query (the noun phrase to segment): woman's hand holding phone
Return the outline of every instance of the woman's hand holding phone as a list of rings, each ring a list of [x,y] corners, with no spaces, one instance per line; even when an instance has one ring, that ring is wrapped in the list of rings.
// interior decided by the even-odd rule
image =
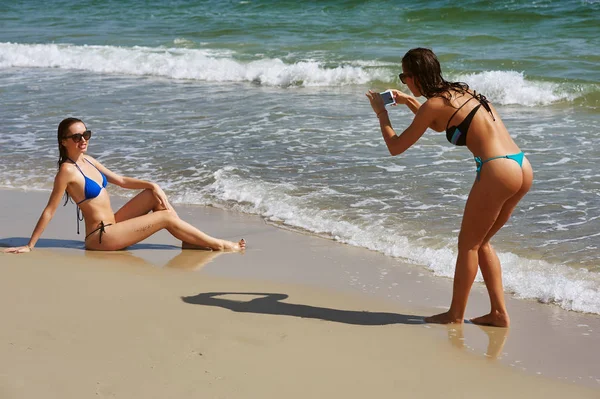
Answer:
[[[370,104],[374,112],[378,115],[386,110],[382,97],[380,93],[369,90],[366,94],[370,102]]]
[[[399,90],[393,89],[390,90],[392,93],[396,104],[406,104],[408,99],[410,96],[406,94]]]
[[[396,105],[396,103],[394,95],[391,89],[388,89],[380,94],[382,99],[385,106],[392,105]]]

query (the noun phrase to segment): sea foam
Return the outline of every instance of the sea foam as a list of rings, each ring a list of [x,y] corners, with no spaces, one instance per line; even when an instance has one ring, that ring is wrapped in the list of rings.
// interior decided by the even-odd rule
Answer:
[[[527,80],[522,72],[510,71],[487,71],[479,73],[459,75],[454,78],[458,81],[468,82],[471,87],[477,91],[486,95],[489,100],[505,105],[517,104],[529,106],[546,105],[562,101],[571,101],[578,97],[580,94],[576,92],[570,92],[556,83]]]
[[[172,199],[177,202],[196,203],[239,210],[246,213],[257,214],[272,222],[327,237],[343,243],[369,249],[425,267],[438,276],[453,278],[457,253],[454,242],[448,242],[440,248],[431,248],[420,244],[403,233],[402,225],[395,228],[386,227],[374,217],[351,221],[343,219],[344,210],[313,207],[307,199],[286,194],[295,188],[288,183],[268,183],[237,176],[234,168],[228,167],[214,173],[214,182],[199,192],[191,193]],[[540,260],[528,259],[509,252],[498,253],[502,263],[505,290],[521,298],[536,299],[541,302],[556,304],[567,310],[600,314],[600,274]],[[479,273],[476,281],[483,281]]]
[[[165,48],[98,46],[80,46],[61,44],[24,44],[0,43],[0,68],[15,67],[28,67],[72,69],[100,73],[111,73],[128,75],[155,76],[177,79],[185,79],[218,82],[251,82],[271,86],[327,86],[357,84],[364,84],[374,79],[386,77],[383,70],[367,70],[359,66],[343,65],[331,68],[323,66],[320,62],[309,60],[288,64],[279,59],[260,59],[248,62],[242,62],[235,59],[227,52],[180,48]]]
[[[289,63],[277,58],[262,58],[250,61],[239,61],[231,50],[211,50],[186,48],[94,46],[90,45],[0,43],[0,68],[19,67],[50,68],[70,69],[100,73],[139,76],[149,76],[215,82],[248,82],[268,86],[291,87],[363,85],[374,82],[387,82],[391,85],[397,85],[395,69],[398,65],[389,65],[376,61],[354,60],[331,66],[323,62],[308,59]],[[510,71],[487,71],[478,73],[449,76],[453,80],[466,81],[476,90],[486,95],[491,101],[505,105],[518,104],[527,106],[546,105],[563,101],[572,101],[582,98],[585,103],[593,103],[594,95],[599,89],[594,85],[584,88],[577,86],[566,86],[555,83],[528,80],[522,72]]]

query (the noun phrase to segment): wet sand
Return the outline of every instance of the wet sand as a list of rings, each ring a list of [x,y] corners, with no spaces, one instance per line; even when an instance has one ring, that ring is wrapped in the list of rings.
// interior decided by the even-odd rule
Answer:
[[[179,249],[178,242],[165,232],[124,251],[106,253],[83,251],[83,235],[77,236],[74,205],[59,209],[32,254],[0,256],[0,310],[4,318],[0,336],[0,398],[50,397],[171,397],[276,398],[325,397],[462,397],[598,397],[600,393],[600,318],[530,301],[507,298],[513,325],[509,330],[468,325],[460,326],[424,325],[422,317],[438,312],[450,302],[451,280],[432,276],[421,266],[406,264],[378,253],[271,226],[256,217],[202,207],[176,207],[181,217],[212,235],[233,240],[243,237],[249,242],[245,253],[220,253]],[[48,193],[0,190],[0,247],[25,244],[46,202]],[[484,287],[475,285],[466,314],[471,318],[487,311],[488,302]],[[113,197],[115,207],[124,201]]]

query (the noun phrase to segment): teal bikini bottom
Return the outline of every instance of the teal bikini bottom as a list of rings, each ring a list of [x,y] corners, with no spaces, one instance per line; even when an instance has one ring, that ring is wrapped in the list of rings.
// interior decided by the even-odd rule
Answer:
[[[477,180],[480,180],[480,176],[481,170],[484,164],[488,162],[493,160],[502,158],[511,159],[515,161],[522,167],[524,156],[524,152],[519,152],[521,153],[507,155],[499,156],[494,157],[483,160],[479,157],[474,157],[477,166],[476,170],[477,176]]]

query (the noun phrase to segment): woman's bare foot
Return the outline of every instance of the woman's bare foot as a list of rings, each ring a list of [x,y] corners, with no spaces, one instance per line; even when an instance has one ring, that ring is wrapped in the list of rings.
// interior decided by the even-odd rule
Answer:
[[[474,318],[470,320],[472,323],[480,325],[500,327],[509,327],[510,323],[509,317],[507,313],[502,313],[498,311],[493,311],[486,315],[480,317]]]
[[[220,240],[220,248],[213,248],[205,246],[201,246],[185,242],[182,242],[182,249],[189,249],[206,250],[210,251],[214,250],[219,251],[243,251],[246,246],[246,242],[243,238],[237,243],[225,240]]]
[[[424,318],[424,319],[426,323],[443,324],[448,324],[455,323],[462,324],[464,319],[456,317],[453,315],[448,311],[447,312]]]
[[[243,238],[236,243],[230,241],[222,240],[223,248],[224,251],[241,251],[245,250],[246,245],[246,241]]]

